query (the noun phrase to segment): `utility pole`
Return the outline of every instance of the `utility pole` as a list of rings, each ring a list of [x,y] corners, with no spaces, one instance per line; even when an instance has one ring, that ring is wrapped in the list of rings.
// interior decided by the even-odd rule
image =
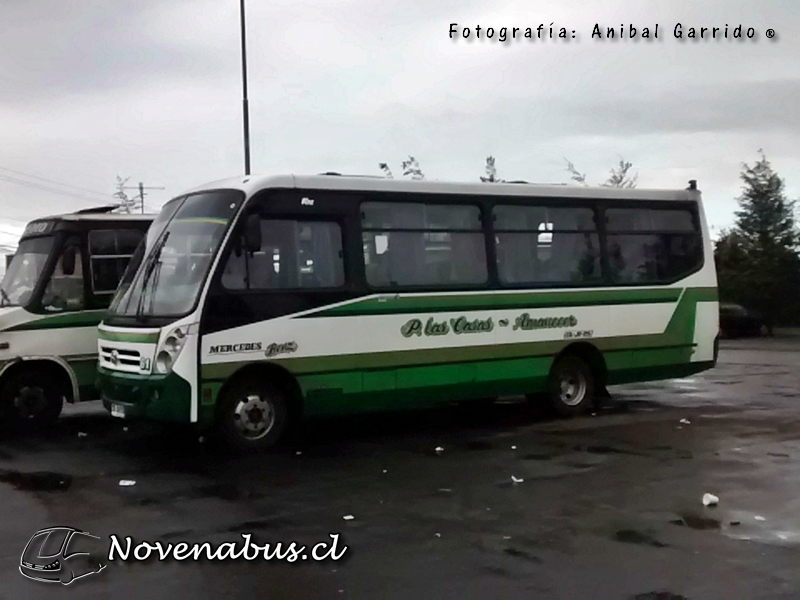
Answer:
[[[150,190],[156,189],[157,190],[164,190],[166,187],[155,187],[151,186],[145,187],[141,181],[137,187],[120,186],[119,190],[130,189],[138,189],[139,193],[140,203],[141,209],[141,213],[144,214],[144,203],[145,189]]]
[[[245,0],[240,0],[241,47],[242,61],[243,104],[244,151],[245,167],[245,175],[250,175],[250,151],[249,128],[249,109],[248,104],[247,81],[245,21]]]

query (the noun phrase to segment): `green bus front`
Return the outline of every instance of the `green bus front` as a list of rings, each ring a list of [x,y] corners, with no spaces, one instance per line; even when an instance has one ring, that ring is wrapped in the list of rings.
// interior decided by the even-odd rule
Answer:
[[[98,382],[104,406],[116,417],[197,423],[212,415],[200,415],[197,396],[198,352],[197,346],[204,285],[217,252],[244,199],[242,191],[224,190],[183,196],[166,204],[148,232],[146,243],[140,249],[120,285],[106,317],[99,327],[98,344]]]

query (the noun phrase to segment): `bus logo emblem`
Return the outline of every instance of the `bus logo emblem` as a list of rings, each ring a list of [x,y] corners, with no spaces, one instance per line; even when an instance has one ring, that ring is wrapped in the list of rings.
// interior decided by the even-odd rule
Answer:
[[[110,362],[115,365],[118,365],[119,361],[119,354],[117,350],[112,350],[111,354],[110,355]]]

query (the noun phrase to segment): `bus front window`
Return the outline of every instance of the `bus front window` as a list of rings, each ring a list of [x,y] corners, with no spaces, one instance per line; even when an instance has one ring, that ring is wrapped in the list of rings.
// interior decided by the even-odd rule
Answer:
[[[162,214],[148,233],[146,244],[135,271],[129,270],[110,308],[110,314],[118,316],[181,316],[190,312],[195,304],[212,262],[230,223],[241,204],[243,196],[240,192],[228,191],[199,193],[174,201],[162,209]]]
[[[20,243],[0,285],[0,306],[19,305],[25,306],[30,300],[33,292],[43,272],[45,265],[53,246],[53,236],[23,239]]]

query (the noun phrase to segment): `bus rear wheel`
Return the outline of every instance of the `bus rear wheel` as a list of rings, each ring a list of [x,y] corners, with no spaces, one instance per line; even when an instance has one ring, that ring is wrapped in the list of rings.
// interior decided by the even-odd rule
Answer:
[[[580,415],[585,413],[593,407],[595,399],[595,378],[592,370],[586,362],[576,355],[566,355],[556,360],[551,369],[548,382],[548,398],[552,407],[559,415],[567,417]]]
[[[0,390],[0,399],[3,424],[16,429],[34,429],[53,424],[60,416],[63,406],[65,393],[59,384],[59,379],[46,370],[39,371],[29,368],[23,368],[11,374],[4,382]]]
[[[259,380],[253,376],[233,382],[224,392],[219,404],[218,427],[222,440],[229,449],[236,451],[248,451],[261,450],[273,447],[280,441],[286,429],[289,415],[287,394],[279,387]]]

